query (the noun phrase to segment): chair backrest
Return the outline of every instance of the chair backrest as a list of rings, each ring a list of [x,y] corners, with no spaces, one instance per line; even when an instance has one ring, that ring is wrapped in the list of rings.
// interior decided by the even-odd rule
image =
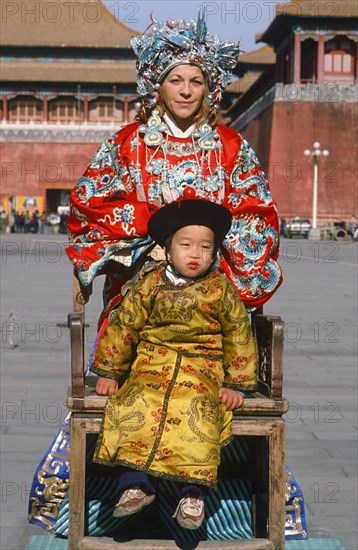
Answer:
[[[70,329],[71,349],[71,397],[75,399],[83,399],[85,392],[85,368],[84,345],[85,310],[85,305],[88,301],[92,288],[87,293],[74,272],[73,283],[73,312],[68,315],[68,328]]]
[[[254,332],[257,344],[258,356],[258,389],[261,394],[271,399],[280,400],[282,397],[283,371],[284,332],[284,324],[281,318],[277,316],[271,316],[260,314],[256,314],[252,316]]]

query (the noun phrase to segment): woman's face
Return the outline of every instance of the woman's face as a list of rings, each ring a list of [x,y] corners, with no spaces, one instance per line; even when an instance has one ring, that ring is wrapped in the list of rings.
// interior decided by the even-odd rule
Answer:
[[[206,89],[204,76],[200,68],[192,65],[179,65],[171,70],[162,83],[162,96],[165,108],[175,121],[179,127],[184,131],[193,124],[195,115],[200,108]]]
[[[176,232],[173,237],[168,254],[170,262],[174,265],[175,269],[184,277],[193,278],[200,276],[211,266],[213,259],[213,255],[215,244],[215,237],[213,232],[210,228],[203,226],[192,225],[183,227]]]

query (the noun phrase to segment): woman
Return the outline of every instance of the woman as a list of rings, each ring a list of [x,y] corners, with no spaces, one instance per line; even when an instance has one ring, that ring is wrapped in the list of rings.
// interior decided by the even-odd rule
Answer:
[[[96,275],[106,273],[107,306],[101,319],[121,300],[124,284],[141,270],[155,246],[147,233],[147,222],[154,211],[180,197],[203,197],[227,207],[233,216],[232,227],[224,243],[225,252],[218,261],[217,269],[226,274],[248,308],[257,308],[267,301],[281,283],[281,272],[276,262],[278,254],[278,218],[266,178],[255,154],[246,141],[232,129],[217,123],[220,99],[238,59],[239,47],[233,43],[221,43],[219,39],[208,34],[204,20],[199,18],[197,22],[181,20],[162,24],[155,22],[151,34],[133,38],[132,44],[137,57],[137,73],[138,91],[143,99],[137,122],[126,126],[102,144],[71,195],[71,211],[68,225],[71,244],[67,251],[84,286],[88,286]]]

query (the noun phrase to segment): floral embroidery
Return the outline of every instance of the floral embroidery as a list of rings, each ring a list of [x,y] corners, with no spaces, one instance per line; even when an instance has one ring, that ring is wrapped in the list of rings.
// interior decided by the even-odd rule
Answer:
[[[142,450],[147,448],[145,444],[141,442],[132,442],[131,444],[131,448],[136,452],[138,452],[142,451]]]
[[[188,374],[191,373],[195,373],[195,370],[193,366],[189,365],[181,365],[181,369],[184,373]]]
[[[119,353],[119,350],[113,345],[111,346],[107,346],[106,348],[106,352],[108,357],[113,357],[117,355],[118,357]]]
[[[134,205],[126,204],[122,209],[118,207],[113,208],[112,213],[114,218],[111,218],[110,214],[106,214],[104,217],[99,219],[99,222],[107,222],[111,225],[114,225],[120,222],[123,229],[127,235],[135,235],[136,231],[134,227],[128,227],[132,225],[135,218],[134,215]]]
[[[208,391],[208,388],[202,384],[198,384],[200,385],[193,385],[193,387],[196,391],[198,393],[204,393]]]
[[[162,412],[163,412],[162,408],[160,408],[155,411],[151,411],[153,412],[151,413],[157,423],[158,422],[161,420],[162,416]]]
[[[123,345],[128,346],[132,344],[133,338],[131,334],[123,334],[121,337],[123,344]]]
[[[167,424],[180,425],[181,421],[178,417],[174,417],[176,418],[168,418],[167,422],[169,423]]]
[[[185,387],[190,388],[194,386],[193,382],[187,381],[183,381],[185,382],[181,382],[177,385]]]
[[[159,460],[162,460],[168,457],[173,455],[174,454],[173,451],[167,448],[166,448],[162,450],[158,450],[156,454]]]

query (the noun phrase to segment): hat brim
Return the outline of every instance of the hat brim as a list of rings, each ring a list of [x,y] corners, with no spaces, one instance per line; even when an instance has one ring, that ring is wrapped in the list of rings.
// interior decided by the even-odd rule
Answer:
[[[224,207],[206,200],[192,199],[187,199],[180,201],[176,201],[166,205],[154,213],[150,219],[148,225],[148,233],[151,238],[161,246],[164,246],[166,239],[181,228],[191,225],[205,226],[211,229],[220,241],[223,241],[231,226],[232,217],[230,211]]]

